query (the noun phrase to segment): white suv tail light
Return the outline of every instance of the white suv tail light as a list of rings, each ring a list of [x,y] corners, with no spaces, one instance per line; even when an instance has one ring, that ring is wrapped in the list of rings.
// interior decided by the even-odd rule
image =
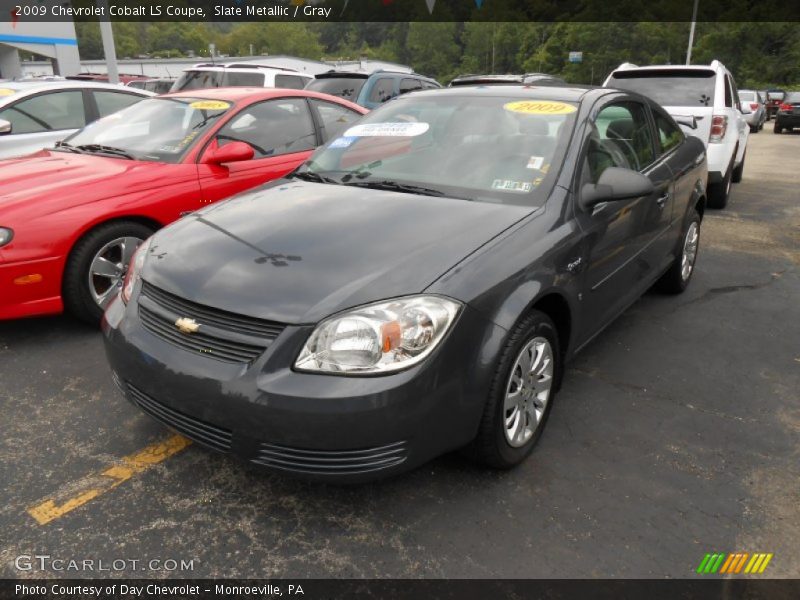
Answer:
[[[728,117],[723,115],[714,115],[712,118],[709,142],[712,143],[717,143],[721,142],[725,135],[728,122]]]

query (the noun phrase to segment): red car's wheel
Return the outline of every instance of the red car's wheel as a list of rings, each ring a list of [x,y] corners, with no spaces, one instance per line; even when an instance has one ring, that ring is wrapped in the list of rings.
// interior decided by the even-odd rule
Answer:
[[[121,288],[131,257],[138,246],[153,233],[153,229],[141,223],[130,221],[117,221],[102,225],[86,234],[74,247],[66,266],[63,285],[63,298],[67,310],[77,317],[91,324],[98,325],[105,309],[116,296]]]

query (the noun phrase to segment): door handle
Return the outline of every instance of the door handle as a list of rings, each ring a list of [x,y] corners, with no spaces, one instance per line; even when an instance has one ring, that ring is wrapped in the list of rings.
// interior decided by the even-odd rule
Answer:
[[[656,202],[660,208],[663,208],[665,205],[670,196],[671,195],[667,192],[656,200]]]

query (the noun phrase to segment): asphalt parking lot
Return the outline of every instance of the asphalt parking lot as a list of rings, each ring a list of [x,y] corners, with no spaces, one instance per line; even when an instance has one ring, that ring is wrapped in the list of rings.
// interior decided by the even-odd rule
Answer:
[[[15,563],[19,555],[44,554],[63,560],[128,560],[126,567],[106,574],[135,576],[228,577],[689,577],[707,552],[773,552],[767,575],[800,578],[800,205],[800,134],[775,136],[769,122],[761,133],[751,136],[743,182],[735,186],[728,209],[705,214],[697,270],[690,289],[679,298],[647,293],[571,364],[547,430],[531,459],[512,472],[483,471],[457,455],[445,456],[405,476],[360,487],[332,487],[295,481],[185,443],[122,399],[110,378],[99,334],[65,316],[0,323],[0,482],[0,573],[3,577],[94,576],[92,571],[17,570]],[[193,571],[145,570],[143,565],[150,560],[193,561]]]

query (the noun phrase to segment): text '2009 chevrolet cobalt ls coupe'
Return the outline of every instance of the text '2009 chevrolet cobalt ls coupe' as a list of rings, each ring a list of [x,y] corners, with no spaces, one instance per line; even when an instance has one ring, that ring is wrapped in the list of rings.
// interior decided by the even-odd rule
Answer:
[[[465,447],[485,464],[505,469],[521,462],[540,438],[567,360],[654,283],[672,293],[683,291],[692,276],[705,200],[706,162],[702,141],[684,135],[662,108],[636,94],[607,89],[484,87],[422,92],[387,103],[329,142],[289,177],[190,215],[151,237],[137,252],[118,300],[107,309],[103,328],[114,379],[128,399],[146,412],[201,443],[268,467],[319,479],[354,482],[407,470],[449,450]]]

